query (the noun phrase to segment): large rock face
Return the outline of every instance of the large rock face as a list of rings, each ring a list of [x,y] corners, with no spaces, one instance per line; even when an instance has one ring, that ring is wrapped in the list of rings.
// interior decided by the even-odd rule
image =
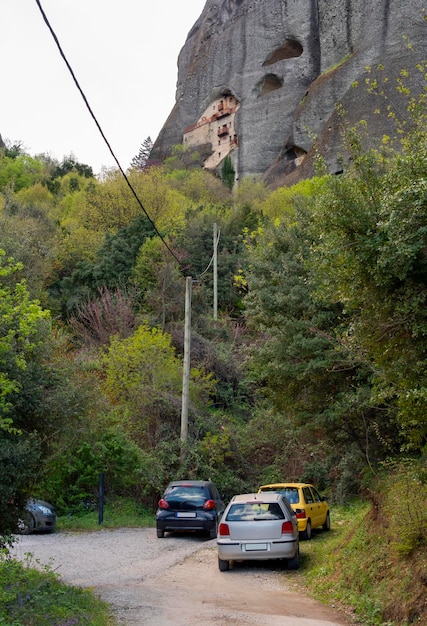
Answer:
[[[204,10],[190,32],[179,57],[176,103],[154,145],[152,158],[163,160],[173,145],[182,143],[185,129],[205,122],[203,115],[223,97],[233,96],[239,104],[233,120],[234,144],[225,152],[221,147],[222,136],[211,142],[212,153],[217,152],[216,163],[226,153],[231,156],[237,178],[250,175],[263,176],[270,184],[287,184],[313,174],[312,150],[315,137],[331,172],[342,169],[338,156],[341,144],[339,124],[335,111],[337,103],[342,104],[351,123],[365,118],[370,124],[370,136],[374,138],[391,133],[391,120],[386,113],[378,114],[379,97],[367,93],[365,82],[371,67],[371,75],[388,77],[388,96],[394,108],[403,111],[396,88],[396,79],[403,67],[409,70],[413,93],[425,87],[424,74],[415,69],[416,63],[427,58],[427,24],[424,20],[423,0],[207,0]],[[214,125],[205,136],[211,137],[216,132]],[[217,121],[213,115],[208,121],[212,126]]]

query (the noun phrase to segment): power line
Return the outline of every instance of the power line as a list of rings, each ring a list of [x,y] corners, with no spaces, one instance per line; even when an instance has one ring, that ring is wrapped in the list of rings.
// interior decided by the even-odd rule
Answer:
[[[40,0],[35,0],[43,18],[55,42],[60,54],[63,59],[84,102],[100,133],[130,190],[135,199],[164,245],[179,265],[181,273],[185,275],[181,267],[181,262],[166,242],[153,221],[147,212],[123,169],[99,123],[93,111],[83,90],[80,85],[70,64],[67,59],[65,54],[61,46],[57,36],[52,27],[41,4]]]

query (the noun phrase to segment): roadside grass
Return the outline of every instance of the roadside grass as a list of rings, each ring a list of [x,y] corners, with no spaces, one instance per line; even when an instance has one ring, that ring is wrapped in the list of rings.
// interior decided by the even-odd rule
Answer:
[[[380,495],[381,503],[374,497],[373,502],[356,501],[348,505],[331,507],[331,532],[314,531],[312,541],[301,542],[301,568],[295,580],[318,600],[341,611],[355,623],[367,626],[405,626],[427,623],[427,568],[426,513],[421,525],[411,529],[411,520],[407,514],[411,487],[405,478],[396,473],[382,480],[376,491]],[[399,491],[402,498],[397,506],[391,508],[401,481],[405,488]],[[418,509],[425,513],[425,499],[418,494]],[[427,485],[422,485],[424,493]],[[419,482],[414,488],[420,488]]]
[[[26,562],[22,563],[8,558],[5,554],[0,560],[0,625],[9,626],[114,626],[116,622],[108,605],[95,596],[93,591],[63,584],[58,577],[49,567],[43,566],[40,571],[32,560],[32,556],[28,553]]]
[[[119,499],[105,505],[101,523],[98,509],[76,511],[75,513],[58,517],[57,524],[57,530],[90,531],[95,531],[104,528],[120,528],[125,527],[129,528],[152,527],[155,525],[155,514],[145,508],[140,504],[130,499]]]

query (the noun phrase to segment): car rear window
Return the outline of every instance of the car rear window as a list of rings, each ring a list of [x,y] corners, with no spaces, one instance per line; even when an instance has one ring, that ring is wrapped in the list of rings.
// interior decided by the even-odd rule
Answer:
[[[298,489],[296,488],[286,488],[281,490],[280,489],[280,493],[287,498],[287,499],[291,504],[295,504],[299,502],[299,496]]]
[[[238,503],[231,505],[226,517],[226,521],[249,521],[272,520],[284,519],[285,516],[283,511],[278,503],[255,503],[250,502],[246,503]]]
[[[270,491],[274,491],[280,493],[286,497],[288,501],[292,504],[295,504],[299,502],[299,498],[298,489],[296,488],[287,487],[282,489],[278,488],[268,487],[270,488],[264,488],[260,490],[263,492]]]
[[[168,488],[163,496],[168,502],[170,504],[174,502],[187,503],[193,506],[202,506],[209,497],[207,489],[203,487],[184,485],[176,485]]]

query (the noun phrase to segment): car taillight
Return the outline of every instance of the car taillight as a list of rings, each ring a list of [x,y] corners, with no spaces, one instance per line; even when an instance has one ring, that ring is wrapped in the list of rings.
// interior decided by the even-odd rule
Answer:
[[[230,534],[229,528],[228,524],[224,523],[220,523],[218,531],[218,534],[221,536],[229,536]]]
[[[158,504],[159,508],[164,509],[168,509],[169,507],[169,503],[163,498],[159,500]]]
[[[304,509],[297,509],[295,510],[296,516],[299,520],[300,519],[306,518],[306,513]]]
[[[282,534],[291,533],[293,532],[293,525],[291,521],[286,521],[282,523]]]
[[[211,510],[215,508],[215,501],[211,499],[209,499],[204,503],[203,508],[205,510]]]

